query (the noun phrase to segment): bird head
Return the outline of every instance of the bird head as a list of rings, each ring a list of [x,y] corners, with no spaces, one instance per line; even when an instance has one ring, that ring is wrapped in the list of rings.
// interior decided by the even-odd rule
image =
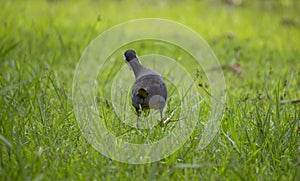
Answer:
[[[134,59],[137,59],[136,52],[133,50],[127,50],[124,54],[125,61],[128,62],[129,62]]]

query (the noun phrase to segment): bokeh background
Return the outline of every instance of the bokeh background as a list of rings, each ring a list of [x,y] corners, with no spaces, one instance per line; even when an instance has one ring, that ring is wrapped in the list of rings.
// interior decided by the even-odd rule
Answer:
[[[90,0],[80,1],[55,0],[41,1],[22,1],[0,1],[0,170],[0,180],[138,180],[151,179],[168,180],[300,180],[300,118],[299,114],[300,82],[300,15],[300,3],[296,0],[234,0],[144,1],[115,0],[111,1]],[[223,69],[227,87],[227,99],[226,110],[219,134],[208,147],[203,150],[198,149],[199,133],[195,132],[184,146],[172,155],[158,162],[142,165],[133,165],[117,162],[102,155],[93,148],[83,137],[74,115],[72,105],[72,88],[73,74],[80,56],[91,41],[108,28],[123,22],[139,18],[164,18],[179,22],[191,28],[205,39],[217,56]],[[141,54],[146,54],[152,51],[141,46],[136,49]],[[196,83],[203,89],[210,89],[204,80]],[[179,59],[183,56],[174,49],[174,55]],[[115,54],[111,58],[123,60],[119,55]]]

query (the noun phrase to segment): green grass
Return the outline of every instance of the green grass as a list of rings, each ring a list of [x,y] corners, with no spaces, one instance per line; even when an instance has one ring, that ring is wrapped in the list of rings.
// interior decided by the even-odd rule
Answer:
[[[281,100],[300,99],[300,30],[299,3],[290,0],[257,2],[246,1],[240,6],[229,5],[219,1],[202,2],[194,1],[184,2],[149,2],[113,1],[109,3],[91,0],[77,3],[72,1],[1,1],[0,24],[0,173],[0,180],[139,180],[143,179],[172,180],[300,180],[300,104],[280,104]],[[198,149],[199,132],[194,132],[185,145],[169,157],[154,163],[142,165],[133,165],[112,160],[100,154],[85,140],[73,113],[72,100],[72,81],[77,62],[90,41],[103,31],[119,23],[129,20],[146,17],[166,18],[185,24],[203,36],[214,51],[223,67],[227,89],[227,97],[226,110],[219,133],[205,150]],[[146,54],[152,51],[138,46],[136,51]],[[123,61],[121,55],[115,54],[111,57]],[[234,70],[235,66],[241,67],[241,72]],[[205,80],[200,81],[198,83],[205,84]],[[157,130],[157,134],[163,134]]]

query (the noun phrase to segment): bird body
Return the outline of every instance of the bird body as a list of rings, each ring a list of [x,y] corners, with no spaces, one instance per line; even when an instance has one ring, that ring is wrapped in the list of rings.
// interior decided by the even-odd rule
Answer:
[[[162,120],[162,116],[163,110],[166,104],[167,94],[167,88],[165,83],[162,77],[158,73],[151,69],[142,66],[137,57],[135,51],[131,50],[127,50],[124,54],[126,62],[127,62],[134,72],[135,78],[134,87],[133,85],[131,100],[132,98],[132,104],[135,109],[137,113],[137,128],[138,126],[138,121],[141,111],[148,109],[154,109],[160,111],[160,121]]]
[[[143,110],[144,108],[149,109],[153,109],[160,110],[164,108],[165,104],[165,100],[167,96],[167,90],[166,86],[163,82],[163,78],[159,75],[153,74],[149,74],[141,77],[135,81],[133,90],[132,91],[132,102],[133,106],[137,109],[141,106]],[[163,97],[160,100],[158,96]]]

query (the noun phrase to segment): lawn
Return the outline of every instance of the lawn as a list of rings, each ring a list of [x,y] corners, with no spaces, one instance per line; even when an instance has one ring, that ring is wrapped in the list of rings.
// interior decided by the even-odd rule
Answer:
[[[198,1],[117,1],[105,2],[93,0],[79,1],[1,1],[0,24],[0,174],[0,180],[217,180],[300,180],[300,103],[296,101],[300,99],[300,4],[296,0],[256,1],[247,0],[241,1],[228,0]],[[209,44],[221,64],[226,83],[226,107],[219,131],[210,144],[203,149],[197,147],[202,128],[200,123],[184,145],[171,155],[156,162],[144,164],[133,164],[123,163],[106,157],[97,151],[84,137],[74,114],[72,99],[72,83],[77,64],[82,54],[91,41],[104,31],[120,23],[140,18],[163,18],[182,23],[196,32]],[[180,60],[184,55],[175,49],[163,46],[160,53],[172,55],[175,60]],[[112,131],[118,134],[122,124],[109,122],[112,112],[106,111],[104,116]],[[142,46],[131,44],[141,54],[151,54],[153,45],[147,43]],[[204,89],[211,91],[205,78],[195,81],[198,90],[205,94]],[[101,83],[109,75],[109,71],[96,79],[99,83],[99,94],[111,82]],[[111,59],[124,63],[121,49],[111,54]],[[134,137],[136,142],[144,142],[137,131],[131,129],[128,140]],[[204,118],[209,114],[205,104],[200,104],[199,114]],[[158,127],[151,135],[160,138],[165,133]],[[103,101],[99,95],[101,106]]]

